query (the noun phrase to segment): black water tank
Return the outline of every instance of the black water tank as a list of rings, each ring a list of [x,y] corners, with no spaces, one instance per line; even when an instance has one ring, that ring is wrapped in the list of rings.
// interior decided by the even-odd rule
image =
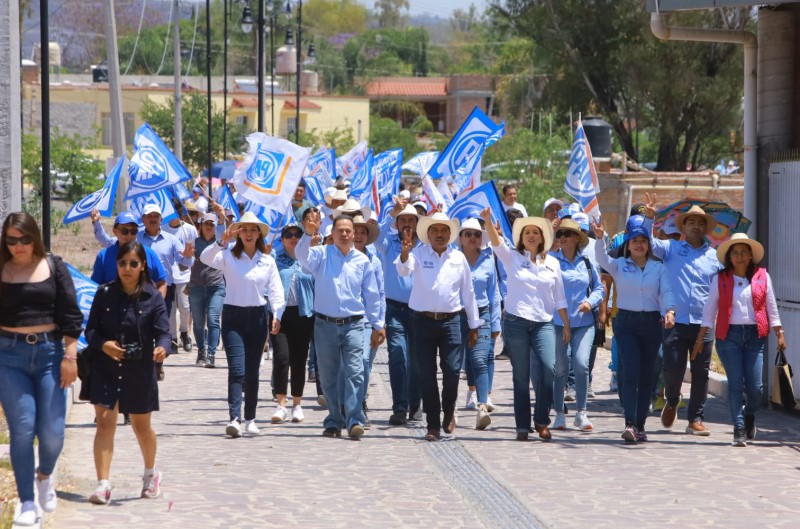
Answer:
[[[584,130],[594,158],[611,158],[612,132],[612,126],[599,116],[587,116],[583,121]]]

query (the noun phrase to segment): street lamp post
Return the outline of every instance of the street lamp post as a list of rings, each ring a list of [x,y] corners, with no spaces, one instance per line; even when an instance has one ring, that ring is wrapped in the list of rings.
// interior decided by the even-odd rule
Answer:
[[[302,60],[302,47],[303,43],[302,24],[302,0],[296,0],[298,8],[297,36],[296,53],[296,69],[295,73],[296,79],[296,85],[295,102],[296,106],[295,127],[295,143],[299,143],[300,121],[301,72]],[[309,46],[307,58],[309,63],[313,62],[315,58],[315,48],[312,40]],[[287,0],[286,7],[287,14],[291,14],[291,0]]]

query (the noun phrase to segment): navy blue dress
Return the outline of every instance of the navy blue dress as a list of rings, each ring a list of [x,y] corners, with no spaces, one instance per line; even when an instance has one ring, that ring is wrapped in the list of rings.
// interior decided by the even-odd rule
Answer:
[[[159,410],[157,379],[153,352],[156,346],[162,346],[169,352],[171,344],[168,318],[164,301],[160,293],[151,284],[145,284],[138,299],[133,299],[124,292],[117,281],[99,287],[92,305],[85,333],[88,344],[94,350],[90,380],[90,402],[112,409],[119,402],[119,413],[143,414]],[[116,361],[102,351],[103,344],[108,340],[141,344],[142,356],[141,360],[130,360]]]

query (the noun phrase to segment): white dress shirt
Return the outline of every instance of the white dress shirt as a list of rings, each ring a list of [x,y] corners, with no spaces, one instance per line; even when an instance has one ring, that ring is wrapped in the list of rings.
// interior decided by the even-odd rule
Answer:
[[[190,243],[193,244],[198,236],[198,232],[194,225],[181,221],[179,226],[173,227],[166,225],[162,225],[162,230],[172,234],[180,240],[185,246]],[[184,284],[189,283],[191,274],[191,267],[181,270],[176,262],[173,266],[173,276],[175,284]]]
[[[753,301],[751,285],[748,279],[734,275],[733,279],[734,283],[733,288],[730,325],[757,325]],[[718,274],[711,281],[708,300],[704,308],[702,322],[702,326],[711,329],[715,328],[719,302],[719,295]],[[766,310],[771,327],[782,326],[770,276],[767,273],[767,287]]]
[[[420,312],[454,313],[465,309],[470,329],[478,329],[484,321],[480,318],[474,291],[469,263],[461,251],[448,247],[440,256],[430,245],[424,244],[412,249],[405,264],[401,260],[401,255],[396,258],[395,263],[399,276],[413,276],[409,307],[413,310]]]
[[[242,252],[241,257],[237,259],[232,253],[230,249],[226,249],[215,243],[208,246],[203,252],[200,257],[201,262],[211,267],[222,270],[225,280],[225,293],[224,304],[242,307],[250,307],[265,306],[268,298],[275,319],[281,320],[285,307],[284,292],[276,264],[272,256],[264,254],[257,250],[252,258],[248,257],[246,253]]]
[[[506,212],[510,209],[516,209],[521,212],[522,212],[524,217],[528,217],[528,213],[525,207],[521,204],[517,202],[513,203],[515,204],[509,205],[505,204],[505,202],[502,202],[503,208]]]
[[[492,249],[505,268],[507,275],[507,293],[505,301],[505,310],[509,313],[527,320],[537,322],[549,322],[553,320],[553,315],[557,310],[568,308],[564,289],[560,265],[557,259],[547,254],[544,259],[537,255],[535,264],[531,259],[531,253],[525,250],[523,255],[515,249],[511,249],[502,240],[499,246],[492,245]]]

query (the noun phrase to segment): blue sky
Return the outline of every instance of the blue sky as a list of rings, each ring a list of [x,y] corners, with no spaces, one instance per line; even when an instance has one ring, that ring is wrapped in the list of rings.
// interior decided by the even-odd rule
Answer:
[[[483,11],[488,3],[487,0],[409,0],[410,8],[410,13],[413,15],[426,13],[432,15],[437,15],[448,19],[455,9],[460,8],[465,10],[469,7],[470,3],[474,4],[479,12]],[[365,4],[369,5],[371,0],[362,0]]]

